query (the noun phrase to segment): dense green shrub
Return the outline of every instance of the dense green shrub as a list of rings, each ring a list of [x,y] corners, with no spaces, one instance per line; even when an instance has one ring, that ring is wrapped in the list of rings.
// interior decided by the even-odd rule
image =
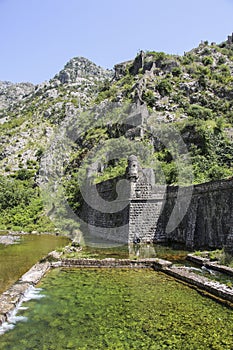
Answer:
[[[226,137],[224,130],[224,118],[220,118],[216,120],[209,120],[195,119],[183,122],[179,126],[180,131],[187,146],[193,166],[194,178],[195,183],[199,183],[228,177],[232,176],[233,154],[233,145]]]
[[[28,169],[23,168],[19,170],[15,172],[15,173],[14,177],[19,180],[28,180],[34,176],[35,174],[35,172],[33,171],[28,170]]]
[[[195,104],[194,104],[190,106],[187,111],[187,114],[196,119],[201,119],[205,120],[210,119],[214,119],[214,115],[212,110],[208,108]]]
[[[167,79],[164,79],[160,81],[157,86],[157,89],[161,95],[162,96],[169,96],[172,91],[172,86],[171,82]]]
[[[177,66],[179,67],[174,67],[172,70],[172,75],[176,77],[178,77],[182,74],[182,70],[181,67]]]
[[[0,176],[0,228],[5,229],[31,231],[35,230],[40,231],[54,231],[54,226],[44,214],[43,204],[38,187],[36,187],[34,182],[31,178],[21,179],[21,176],[14,178],[10,177]]]
[[[226,58],[223,56],[221,56],[218,61],[218,65],[224,64],[226,62]]]
[[[205,66],[212,65],[214,61],[212,57],[210,56],[205,56],[202,61]]]
[[[142,97],[145,102],[146,102],[147,106],[152,107],[153,107],[156,101],[156,98],[153,92],[154,91],[148,90],[144,92],[143,93]]]
[[[230,69],[228,65],[223,64],[219,66],[219,69],[224,76],[226,76],[226,77],[231,75]]]

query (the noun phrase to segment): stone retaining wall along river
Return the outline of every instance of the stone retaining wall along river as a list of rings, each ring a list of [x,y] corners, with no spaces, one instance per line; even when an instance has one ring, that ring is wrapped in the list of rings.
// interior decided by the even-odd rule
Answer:
[[[45,262],[43,263],[37,263],[27,272],[11,287],[0,296],[0,324],[7,321],[11,316],[15,309],[21,301],[26,293],[31,287],[36,285],[50,268],[50,262]]]

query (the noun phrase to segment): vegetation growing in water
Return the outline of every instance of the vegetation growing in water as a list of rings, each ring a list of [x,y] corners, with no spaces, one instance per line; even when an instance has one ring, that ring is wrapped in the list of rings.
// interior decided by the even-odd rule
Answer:
[[[62,270],[57,269],[50,272],[39,286],[43,288],[41,293],[46,296],[38,300],[27,302],[28,309],[19,314],[28,317],[27,322],[21,322],[16,324],[15,328],[1,337],[1,348],[15,350],[47,349],[56,350],[71,349],[75,350],[104,349],[144,349],[159,350],[163,349],[192,350],[220,349],[229,350],[233,348],[232,331],[233,314],[231,310],[201,296],[197,292],[165,275],[151,270],[139,269],[135,270],[121,269],[91,269]]]

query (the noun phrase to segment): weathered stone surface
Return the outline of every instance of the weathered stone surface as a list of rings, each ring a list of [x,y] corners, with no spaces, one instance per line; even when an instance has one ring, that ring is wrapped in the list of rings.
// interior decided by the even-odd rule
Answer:
[[[132,65],[129,70],[132,75],[134,75],[138,74],[139,70],[143,67],[144,63],[145,53],[142,51],[140,51],[140,52],[136,57]]]
[[[191,272],[183,267],[180,268],[172,266],[171,268],[166,268],[162,269],[162,271],[171,276],[179,279],[180,280],[195,286],[223,300],[226,300],[232,303],[233,303],[233,289],[225,285],[218,282],[213,281],[203,276],[200,276],[192,272]]]
[[[92,242],[100,239],[104,242],[112,241],[113,242],[118,242],[124,244],[128,242],[128,217],[130,189],[125,182],[126,186],[122,192],[123,196],[119,202],[118,200],[117,184],[120,178],[109,180],[92,187],[88,190],[87,200],[83,205],[80,212],[80,216],[83,222],[81,228],[84,233],[86,241],[90,240]]]
[[[33,285],[39,282],[44,275],[49,269],[50,267],[50,263],[48,262],[44,262],[46,263],[38,263],[35,265],[27,272],[21,277],[19,281],[21,282],[33,284]]]
[[[76,83],[83,79],[94,80],[103,80],[109,77],[109,78],[113,76],[113,72],[109,70],[106,70],[101,67],[94,64],[94,63],[83,57],[74,57],[65,65],[64,69],[59,72],[55,77],[54,79],[60,80],[59,81],[63,84],[72,83]]]
[[[15,305],[18,303],[20,296],[22,296],[29,287],[30,285],[28,282],[24,283],[17,282],[16,284],[15,284],[9,289],[2,294],[3,298],[3,301],[9,301]]]
[[[121,79],[126,73],[127,67],[131,65],[133,62],[133,60],[128,60],[130,61],[124,61],[126,62],[119,63],[114,66],[114,71],[115,73],[114,78],[117,80]]]
[[[57,260],[61,257],[62,253],[62,252],[61,252],[54,251],[50,252],[47,256],[49,260],[50,258],[56,260]]]
[[[23,98],[30,94],[34,91],[35,87],[33,84],[29,83],[17,83],[15,84],[7,81],[0,81],[0,110],[6,108],[19,101],[23,100]]]
[[[205,258],[193,255],[194,254],[188,254],[187,256],[187,260],[188,260],[200,265],[200,266],[204,266],[207,268],[223,273],[228,275],[233,276],[233,268],[223,265],[221,265],[216,262],[212,262],[207,258]]]
[[[230,223],[233,211],[233,179],[223,180],[194,186],[191,201],[185,216],[180,224],[170,233],[166,234],[164,241],[166,243],[176,242],[184,245],[189,249],[208,249],[221,248],[226,244],[227,238],[230,233]],[[166,226],[171,214],[177,199],[177,194],[178,188],[168,187],[167,192],[166,200],[164,204],[164,209],[159,219],[155,232],[155,241],[157,235],[166,231]],[[185,200],[185,191],[182,198]]]
[[[155,266],[158,268],[171,266],[172,264],[171,262],[164,260],[155,258],[139,259],[117,259],[113,258],[99,259],[90,259],[87,258],[83,259],[61,259],[60,264],[57,264],[57,262],[51,264],[52,267],[93,267],[120,268],[124,267],[135,268],[154,268]]]
[[[208,249],[221,248],[227,244],[228,249],[233,249],[232,228],[233,202],[233,179],[211,182],[189,187],[180,188],[175,186],[155,186],[153,177],[148,169],[141,169],[135,156],[131,156],[125,177],[129,183],[123,190],[125,206],[116,190],[118,182],[124,178],[117,178],[98,184],[96,188],[98,195],[93,190],[93,196],[89,195],[89,205],[84,203],[81,211],[82,217],[87,224],[86,229],[90,238],[96,236],[109,240],[125,243],[144,243],[149,242],[170,244],[175,243],[190,249]],[[176,206],[175,218],[181,218],[172,230],[167,230],[167,225],[171,216],[174,212]],[[112,201],[114,209],[110,214],[107,210]],[[123,208],[117,211],[118,206]],[[186,210],[183,215],[184,206]],[[101,204],[102,199],[104,204]]]
[[[21,300],[24,294],[28,289],[31,285],[28,283],[22,283],[18,282],[15,284],[1,295],[0,298],[0,324],[6,321],[7,319]]]
[[[50,268],[50,264],[48,261],[44,263],[37,263],[27,272],[11,287],[0,296],[0,325],[8,319],[18,304],[22,299],[28,289],[32,286],[38,283],[44,275]]]

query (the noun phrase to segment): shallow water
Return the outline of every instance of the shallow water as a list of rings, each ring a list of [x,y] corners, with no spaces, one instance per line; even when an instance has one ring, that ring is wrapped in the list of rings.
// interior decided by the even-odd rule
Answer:
[[[202,297],[194,290],[161,273],[145,269],[54,269],[45,277],[38,287],[43,288],[40,292],[44,297],[40,299],[28,301],[22,305],[29,308],[20,310],[18,316],[27,317],[27,321],[17,323],[14,329],[9,331],[0,337],[0,349],[5,350],[59,350],[70,349],[79,350],[101,349],[121,350],[146,349],[155,350],[168,349],[191,350],[222,349],[227,350],[233,348],[233,311],[207,298]]]
[[[67,244],[68,239],[64,237],[59,237],[51,235],[21,235],[19,243],[7,246],[0,244],[0,292],[2,292],[11,286],[15,282],[30,268],[39,260],[50,252],[56,248],[61,247]]]
[[[173,249],[170,247],[159,245],[147,244],[143,244],[137,245],[131,244],[133,245],[126,245],[115,247],[107,248],[103,248],[92,246],[86,246],[82,247],[82,250],[77,253],[73,253],[67,254],[67,257],[73,258],[77,257],[90,258],[102,259],[107,258],[130,259],[139,258],[158,258],[165,259],[169,260],[173,262],[184,262],[185,258],[189,252],[184,250]]]

